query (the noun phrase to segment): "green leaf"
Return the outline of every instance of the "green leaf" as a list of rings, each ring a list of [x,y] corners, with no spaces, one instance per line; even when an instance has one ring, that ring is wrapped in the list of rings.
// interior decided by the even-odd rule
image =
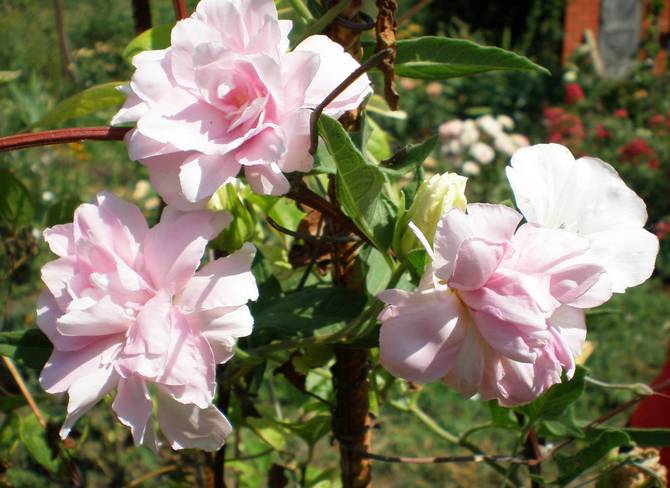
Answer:
[[[435,148],[438,141],[438,137],[434,136],[420,143],[407,146],[396,153],[391,159],[387,160],[382,168],[401,175],[417,169],[428,158]]]
[[[41,465],[50,472],[57,472],[59,465],[58,459],[52,457],[52,453],[45,436],[45,429],[39,423],[34,415],[30,414],[20,418],[19,427],[19,436],[23,445],[32,457]]]
[[[379,167],[368,163],[360,152],[354,145],[351,139],[342,126],[334,119],[326,115],[322,115],[319,120],[319,132],[335,162],[337,169],[336,189],[338,198],[345,212],[378,249],[384,251],[389,247],[393,233],[394,213],[393,205],[389,198],[383,193],[385,179]]]
[[[51,205],[47,210],[45,217],[45,227],[51,227],[55,225],[63,224],[74,221],[73,220],[74,211],[82,202],[78,197],[68,197]]]
[[[150,50],[157,50],[166,48],[170,45],[171,35],[171,31],[175,24],[163,24],[144,31],[136,37],[127,45],[122,54],[123,58],[130,63],[135,55],[143,51]]]
[[[617,447],[630,445],[631,440],[627,434],[620,430],[612,430],[609,429],[601,431],[597,437],[591,439],[588,445],[575,454],[569,456],[560,454],[556,456],[556,461],[560,470],[560,475],[557,481],[558,484],[565,485],[576,478],[585,471],[595,464],[610,451]]]
[[[360,255],[365,265],[365,270],[364,274],[366,290],[370,295],[374,296],[383,291],[392,275],[393,271],[385,257],[381,252],[376,249],[371,247],[367,247],[361,251]]]
[[[0,84],[7,83],[15,80],[21,75],[21,71],[19,70],[15,70],[17,71],[0,71]]]
[[[530,421],[534,422],[541,419],[553,419],[563,414],[569,405],[575,402],[583,392],[584,388],[586,370],[578,365],[572,379],[568,381],[564,378],[562,382],[553,386],[536,400],[528,405],[519,408],[518,410],[530,417]]]
[[[369,132],[368,136],[365,142],[365,152],[368,157],[378,162],[391,157],[391,150],[389,142],[389,135],[370,117],[365,117],[365,123]]]
[[[249,427],[255,434],[269,445],[269,446],[278,451],[284,451],[286,448],[286,432],[274,422],[270,419],[249,417],[246,421]]]
[[[44,365],[49,357],[53,348],[48,338],[38,329],[32,328],[24,331],[8,332],[0,332],[0,355],[7,356],[15,360],[21,365],[28,368],[41,369]]]
[[[397,54],[395,62],[395,70],[397,75],[411,78],[430,80],[437,80],[476,74],[489,71],[514,70],[524,70],[550,74],[547,69],[534,63],[527,58],[506,50],[495,47],[482,46],[471,41],[444,37],[427,36],[408,40],[401,40],[397,42]]]
[[[641,447],[665,447],[670,446],[670,429],[658,428],[624,428],[620,430],[627,434],[631,440]],[[593,432],[602,432],[608,430],[605,428],[594,428]]]
[[[89,88],[62,101],[37,122],[34,125],[38,127],[50,127],[72,119],[78,118],[92,114],[104,109],[116,108],[124,102],[126,95],[117,88],[126,82],[116,81],[97,85]]]
[[[515,417],[512,409],[507,408],[500,406],[496,400],[492,400],[488,402],[492,425],[498,427],[520,429],[519,425]]]
[[[5,227],[13,231],[17,231],[30,225],[34,215],[34,207],[32,198],[26,186],[9,171],[5,169],[0,169],[0,227]]]
[[[300,437],[311,446],[313,446],[322,438],[330,433],[331,425],[331,415],[318,415],[308,420],[295,423],[279,423],[284,427]]]
[[[306,288],[300,291],[281,296],[268,303],[262,308],[252,305],[252,310],[255,321],[255,335],[270,340],[275,338],[290,339],[334,332],[334,330],[344,326],[360,314],[366,302],[365,297],[351,290],[343,288]]]

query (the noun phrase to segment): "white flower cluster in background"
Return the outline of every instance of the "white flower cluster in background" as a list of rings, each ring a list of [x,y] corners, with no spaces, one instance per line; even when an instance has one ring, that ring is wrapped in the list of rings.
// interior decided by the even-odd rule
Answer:
[[[521,134],[511,132],[515,126],[514,122],[508,115],[501,115],[495,116],[487,114],[474,119],[453,119],[440,125],[439,132],[441,143],[441,153],[450,165],[460,169],[462,173],[471,176],[479,174],[481,169],[481,165],[488,165],[495,161],[499,156],[506,160],[519,149],[530,145],[527,137]]]

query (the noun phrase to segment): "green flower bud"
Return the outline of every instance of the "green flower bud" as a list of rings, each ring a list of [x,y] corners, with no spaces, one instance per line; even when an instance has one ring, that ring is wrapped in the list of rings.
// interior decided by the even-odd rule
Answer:
[[[241,248],[244,243],[252,239],[255,233],[255,227],[256,223],[254,217],[245,204],[243,200],[244,196],[247,191],[246,185],[238,180],[234,180],[219,188],[212,196],[208,203],[208,209],[215,211],[226,211],[232,215],[233,219],[227,228],[222,231],[212,243],[213,248],[231,253]]]
[[[399,238],[396,250],[400,255],[406,256],[414,250],[424,248],[408,226],[409,222],[413,222],[425,236],[431,246],[432,246],[437,224],[441,217],[447,212],[453,208],[465,210],[467,202],[464,194],[467,178],[453,173],[435,174],[421,184],[409,209],[404,215],[398,227]]]

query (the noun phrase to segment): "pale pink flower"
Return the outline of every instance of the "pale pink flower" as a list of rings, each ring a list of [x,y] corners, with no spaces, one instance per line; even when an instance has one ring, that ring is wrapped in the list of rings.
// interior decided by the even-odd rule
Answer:
[[[158,447],[153,418],[150,392],[155,393],[157,417],[162,431],[173,448],[198,448],[214,450],[220,447],[231,430],[228,420],[212,404],[215,387],[215,366],[232,358],[236,338],[251,334],[253,321],[246,303],[257,298],[258,292],[250,267],[254,254],[253,246],[248,245],[232,255],[211,262],[196,272],[208,241],[219,233],[231,218],[228,214],[200,211],[183,214],[168,207],[157,225],[150,229],[138,207],[101,192],[94,203],[78,206],[72,224],[58,225],[43,231],[51,250],[60,258],[43,265],[42,278],[48,289],[38,299],[37,323],[54,345],[54,350],[40,376],[40,383],[47,392],[55,394],[68,392],[69,400],[61,436],[66,437],[77,420],[108,393],[117,390],[112,408],[119,420],[130,428],[136,444],[144,444],[154,449]]]
[[[202,0],[192,16],[177,23],[172,32],[171,45],[168,49],[142,52],[132,60],[136,70],[129,85],[127,101],[111,122],[118,124],[137,121],[136,128],[129,133],[126,139],[130,156],[148,167],[152,182],[161,196],[171,205],[183,210],[202,207],[218,188],[237,175],[241,168],[253,190],[259,193],[278,195],[288,192],[289,183],[284,174],[296,171],[305,172],[312,168],[313,159],[309,153],[309,118],[312,109],[359,65],[340,45],[321,35],[311,36],[299,44],[292,52],[288,52],[288,37],[292,22],[278,20],[275,4],[272,0]],[[356,107],[371,93],[369,78],[363,74],[324,111],[335,118]]]
[[[517,229],[522,217],[517,211],[501,205],[474,204],[467,206],[467,214],[457,209],[450,210],[439,223],[432,251],[433,263],[416,291],[386,290],[378,296],[387,305],[380,317],[382,323],[380,339],[381,363],[394,375],[416,382],[441,380],[468,397],[478,392],[483,400],[496,399],[503,405],[511,406],[530,402],[560,380],[563,369],[571,376],[585,338],[584,309],[602,304],[611,296],[610,284],[602,267],[592,264],[588,240],[569,232],[526,224]]]
[[[459,119],[454,119],[449,121],[448,121],[441,124],[438,129],[438,132],[443,141],[446,141],[453,138],[458,138],[461,134],[463,130],[464,122]]]
[[[613,291],[620,293],[647,280],[652,275],[659,246],[658,237],[643,228],[648,218],[644,201],[626,185],[613,167],[597,158],[583,157],[576,160],[567,148],[558,144],[541,144],[521,149],[515,153],[507,170],[507,176],[514,193],[517,206],[528,222],[535,223],[546,227],[563,229],[574,232],[588,239],[597,263],[604,267],[613,286]]]

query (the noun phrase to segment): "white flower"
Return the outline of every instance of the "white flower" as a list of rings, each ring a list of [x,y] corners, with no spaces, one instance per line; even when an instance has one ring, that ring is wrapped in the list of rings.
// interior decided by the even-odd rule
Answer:
[[[494,145],[495,149],[509,156],[511,156],[518,148],[510,136],[504,133],[500,133],[496,137],[494,141]]]
[[[446,122],[440,125],[438,129],[439,134],[442,139],[456,138],[460,136],[463,130],[464,124],[463,120],[455,119]]]
[[[477,142],[470,147],[470,154],[478,161],[482,164],[486,165],[491,163],[495,157],[495,151],[488,145],[482,142]]]
[[[644,229],[647,218],[646,206],[641,198],[630,189],[610,165],[596,158],[584,157],[576,160],[566,147],[556,144],[541,144],[519,150],[512,158],[511,165],[507,169],[507,175],[515,196],[517,206],[528,222],[575,232],[589,239],[592,251],[598,262],[606,271],[614,292],[624,292],[626,288],[640,284],[651,276],[659,246],[657,237]]]
[[[476,142],[479,138],[479,131],[474,121],[470,120],[466,120],[463,125],[463,129],[460,136],[460,142],[465,146],[469,146]]]
[[[142,199],[148,196],[151,188],[149,181],[145,180],[141,180],[136,183],[132,196],[133,200],[137,201]]]
[[[451,155],[460,155],[463,150],[463,146],[460,140],[454,139],[443,145],[443,150],[444,154]]]
[[[507,130],[511,130],[514,129],[515,124],[512,118],[506,115],[497,115],[496,120],[503,128]]]
[[[50,191],[45,191],[44,193],[43,191],[42,197],[43,201],[48,202],[49,202],[53,201],[54,197],[54,194]]]
[[[467,175],[475,176],[480,174],[480,165],[473,161],[469,160],[463,163],[462,168],[462,172]]]
[[[525,135],[516,133],[509,136],[512,141],[517,148],[521,148],[529,146],[530,144],[529,140]]]
[[[501,132],[503,131],[503,127],[500,122],[495,119],[492,115],[487,114],[478,118],[477,123],[482,130],[490,135],[490,136],[495,137]]]
[[[574,71],[566,71],[563,76],[563,78],[564,82],[568,83],[575,82],[577,79],[577,73]]]

